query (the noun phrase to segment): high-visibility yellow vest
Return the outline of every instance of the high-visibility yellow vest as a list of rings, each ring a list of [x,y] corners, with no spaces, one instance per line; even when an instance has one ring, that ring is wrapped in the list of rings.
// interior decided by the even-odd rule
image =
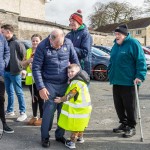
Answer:
[[[72,81],[67,90],[65,95],[67,95],[70,91],[71,90],[75,88],[78,92],[78,96],[76,100],[75,101],[75,97],[70,99],[69,101],[64,102],[62,107],[58,122],[58,125],[62,128],[69,131],[84,131],[88,124],[90,117],[92,108],[91,103],[90,95],[89,94],[89,90],[87,86],[83,81],[75,80],[73,81]]]
[[[25,83],[27,85],[32,85],[34,82],[32,74],[32,71],[28,65],[26,69],[27,73]],[[32,48],[28,48],[30,49],[27,49],[26,54],[26,60],[30,59],[32,52]]]

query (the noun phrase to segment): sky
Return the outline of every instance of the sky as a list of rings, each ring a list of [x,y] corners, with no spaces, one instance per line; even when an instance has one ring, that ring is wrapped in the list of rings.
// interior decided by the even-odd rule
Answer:
[[[82,11],[83,19],[84,23],[88,25],[89,25],[88,16],[92,13],[94,4],[97,2],[101,2],[104,3],[104,0],[52,0],[48,3],[46,3],[45,8],[46,16],[46,20],[48,21],[55,22],[59,24],[68,26],[69,24],[69,19],[70,15],[74,13],[79,9]],[[124,2],[128,2],[130,3],[134,6],[142,6],[144,0],[105,0],[105,3],[112,1]]]

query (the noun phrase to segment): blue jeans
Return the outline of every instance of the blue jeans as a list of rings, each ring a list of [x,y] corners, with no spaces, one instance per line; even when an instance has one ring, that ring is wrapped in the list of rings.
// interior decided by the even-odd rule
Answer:
[[[49,132],[52,128],[52,127],[54,116],[55,111],[57,110],[57,122],[61,111],[62,103],[58,104],[54,103],[54,98],[57,96],[64,96],[67,86],[67,84],[56,85],[54,84],[49,83],[45,83],[45,85],[48,90],[50,94],[49,96],[49,100],[46,101],[43,106],[43,115],[41,129],[41,136],[42,140],[48,138],[49,138]],[[64,136],[65,130],[61,128],[58,126],[55,132],[55,139],[60,138]]]
[[[7,111],[9,112],[13,112],[14,110],[14,89],[17,96],[19,104],[19,109],[21,114],[21,112],[26,112],[26,109],[24,96],[22,86],[21,76],[20,74],[18,75],[13,75],[9,72],[5,72],[4,74],[5,86],[8,97],[8,102]]]

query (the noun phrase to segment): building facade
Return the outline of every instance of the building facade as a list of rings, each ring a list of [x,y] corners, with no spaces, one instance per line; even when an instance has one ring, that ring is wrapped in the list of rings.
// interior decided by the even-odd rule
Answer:
[[[126,22],[111,24],[107,24],[109,25],[99,27],[96,31],[106,33],[112,35],[117,26],[119,26],[121,24],[127,24],[128,26],[129,31],[132,36],[140,41],[141,44],[146,46],[150,45],[150,18],[142,18],[140,19],[134,20],[130,20]]]
[[[68,26],[64,26],[53,22],[47,21],[45,21],[45,2],[49,0],[0,0],[1,5],[0,6],[0,20],[2,24],[9,24],[13,25],[15,29],[15,33],[18,38],[19,39],[30,40],[31,36],[36,33],[37,33],[41,34],[44,39],[53,29],[58,28],[62,29],[66,34],[70,31],[70,28]],[[114,36],[112,36],[108,34],[95,31],[91,31],[91,34],[93,38],[93,44],[100,45],[109,45],[111,46],[113,44]]]

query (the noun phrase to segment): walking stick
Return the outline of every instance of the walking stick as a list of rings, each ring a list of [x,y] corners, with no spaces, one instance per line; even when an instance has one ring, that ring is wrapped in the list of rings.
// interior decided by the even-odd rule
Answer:
[[[137,104],[138,110],[138,115],[140,126],[141,140],[142,143],[144,141],[143,134],[142,125],[141,118],[140,107],[138,94],[137,85],[135,82],[134,86],[135,84],[135,91]]]

